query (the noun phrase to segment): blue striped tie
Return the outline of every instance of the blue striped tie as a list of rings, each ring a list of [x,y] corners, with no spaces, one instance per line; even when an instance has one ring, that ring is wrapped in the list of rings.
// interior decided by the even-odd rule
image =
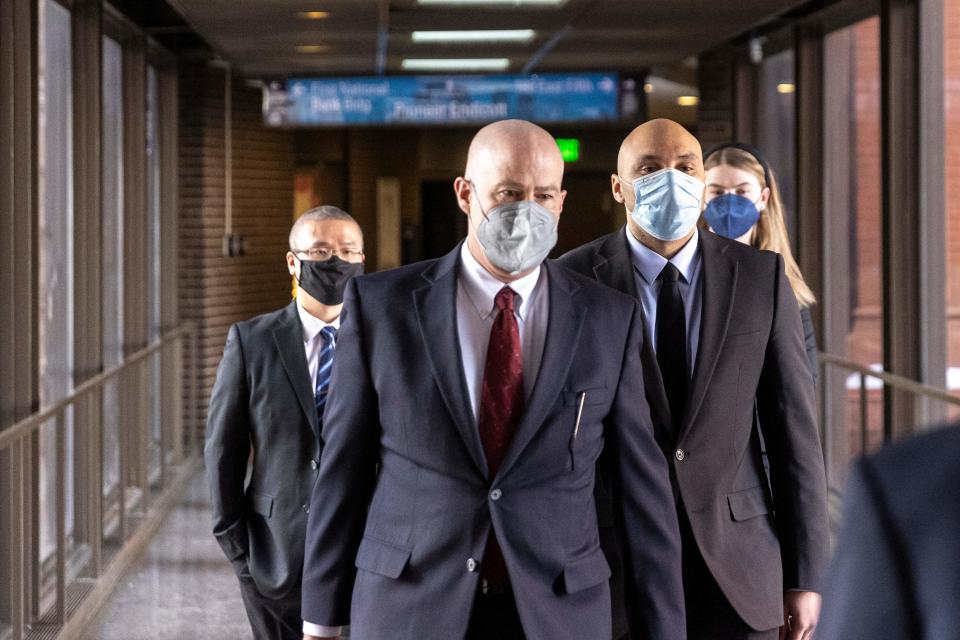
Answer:
[[[321,331],[324,344],[319,355],[315,391],[315,400],[318,420],[318,424],[322,424],[322,420],[330,383],[336,340],[337,330],[331,326],[325,326]]]

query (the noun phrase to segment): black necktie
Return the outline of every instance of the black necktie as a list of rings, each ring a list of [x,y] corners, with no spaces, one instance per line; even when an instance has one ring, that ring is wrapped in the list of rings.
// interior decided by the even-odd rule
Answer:
[[[661,283],[657,304],[656,321],[656,354],[672,416],[674,431],[678,432],[683,416],[686,402],[687,388],[687,341],[684,308],[679,286],[680,271],[671,263],[667,263],[658,277]]]

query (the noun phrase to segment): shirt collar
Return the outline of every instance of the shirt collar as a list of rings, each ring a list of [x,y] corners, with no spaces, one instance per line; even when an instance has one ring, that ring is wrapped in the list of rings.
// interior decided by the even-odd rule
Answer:
[[[303,330],[303,339],[305,343],[312,342],[324,327],[329,326],[339,330],[340,322],[340,317],[335,318],[332,322],[328,323],[312,315],[303,306],[298,296],[297,301],[297,309],[301,322]]]
[[[667,259],[641,243],[628,228],[626,233],[632,256],[634,266],[648,285],[654,285],[660,273],[668,261]],[[669,260],[680,272],[686,282],[690,283],[700,261],[699,238],[698,228],[682,249]]]
[[[519,299],[515,309],[520,320],[524,322],[538,292],[541,276],[546,277],[546,271],[539,265],[530,273],[517,280],[507,284],[497,279],[482,266],[471,253],[465,241],[461,249],[461,260],[460,283],[479,316],[485,318],[495,313],[494,301],[497,294],[504,286],[508,286],[517,294]]]

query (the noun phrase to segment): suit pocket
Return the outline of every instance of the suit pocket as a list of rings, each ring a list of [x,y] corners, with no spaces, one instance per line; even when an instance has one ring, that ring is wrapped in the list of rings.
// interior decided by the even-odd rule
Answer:
[[[563,390],[563,401],[565,405],[579,405],[581,396],[583,396],[584,405],[603,404],[607,398],[606,387],[596,387],[579,390]]]
[[[767,500],[766,492],[763,486],[759,486],[728,494],[727,498],[732,518],[736,521],[742,521],[763,515],[768,514],[770,510]]]
[[[274,498],[269,495],[255,492],[251,492],[248,497],[249,503],[252,511],[268,519],[272,516],[272,511],[274,504]]]
[[[355,563],[355,567],[392,579],[399,578],[407,564],[411,554],[410,550],[400,548],[369,537],[364,537],[359,547]]]
[[[563,571],[564,593],[572,594],[603,583],[612,576],[610,567],[602,550],[598,547],[595,551],[566,565]]]

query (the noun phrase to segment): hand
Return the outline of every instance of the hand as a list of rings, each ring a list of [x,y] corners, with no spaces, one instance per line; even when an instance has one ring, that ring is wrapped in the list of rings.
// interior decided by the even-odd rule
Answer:
[[[310,635],[305,633],[302,640],[340,640],[341,636],[325,636],[323,637]]]
[[[786,591],[784,595],[784,626],[780,627],[779,640],[811,640],[819,618],[822,600],[820,594],[810,591]]]

